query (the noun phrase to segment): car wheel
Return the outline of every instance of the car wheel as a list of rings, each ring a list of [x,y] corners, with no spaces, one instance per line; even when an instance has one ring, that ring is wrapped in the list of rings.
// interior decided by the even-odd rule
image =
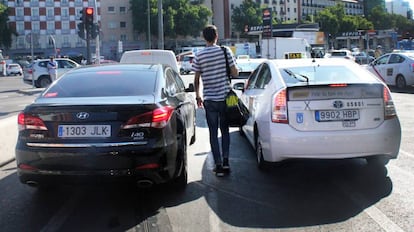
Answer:
[[[40,88],[44,88],[48,87],[51,83],[51,81],[49,77],[41,77],[40,82],[39,80],[39,84]]]
[[[179,135],[177,135],[177,155],[178,159],[177,168],[180,168],[181,170],[180,174],[175,178],[170,183],[173,189],[178,191],[183,190],[186,188],[188,179],[187,164],[186,162],[187,158],[187,147],[186,136],[184,132],[183,134]]]
[[[368,165],[373,166],[381,167],[387,165],[390,159],[388,157],[382,156],[371,156],[366,158]]]
[[[406,87],[406,82],[404,76],[400,75],[398,75],[396,79],[396,84],[397,88],[402,89]]]
[[[242,129],[242,125],[240,125],[239,128],[239,132],[240,136],[245,137],[245,134],[243,130]]]
[[[194,144],[196,140],[196,126],[194,123],[193,134],[190,140],[190,145]]]
[[[267,170],[268,168],[268,163],[264,160],[263,156],[263,152],[261,139],[259,135],[257,135],[256,144],[256,155],[257,165],[260,170]]]

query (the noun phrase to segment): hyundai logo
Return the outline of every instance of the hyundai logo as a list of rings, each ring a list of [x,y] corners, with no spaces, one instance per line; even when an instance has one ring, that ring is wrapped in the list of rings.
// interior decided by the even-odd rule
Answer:
[[[89,113],[85,112],[80,112],[76,114],[76,117],[79,119],[83,120],[89,118]]]
[[[337,100],[333,102],[333,107],[336,108],[342,108],[344,105],[342,101],[338,100]]]

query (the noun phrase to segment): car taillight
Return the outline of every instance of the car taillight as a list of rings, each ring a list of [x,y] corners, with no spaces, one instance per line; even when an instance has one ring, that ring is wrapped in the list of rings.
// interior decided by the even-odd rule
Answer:
[[[414,72],[414,63],[412,63],[410,67],[411,71]]]
[[[145,127],[162,128],[166,126],[168,122],[171,117],[174,108],[170,106],[163,106],[165,107],[158,108],[153,110],[153,111],[132,117],[128,120],[126,124],[121,127],[124,129],[128,129],[141,127]]]
[[[22,112],[18,114],[18,127],[19,131],[27,129],[40,130],[47,130],[47,128],[43,121],[43,120],[38,117],[32,115],[28,115]]]
[[[30,74],[34,73],[33,72],[33,69],[29,69],[26,71]]]
[[[394,118],[397,114],[396,115],[396,110],[392,99],[391,94],[388,88],[384,86],[383,88],[383,92],[384,110],[384,118],[385,120]]]
[[[288,123],[287,101],[287,94],[286,89],[284,89],[279,91],[273,96],[272,105],[272,122],[277,123]]]

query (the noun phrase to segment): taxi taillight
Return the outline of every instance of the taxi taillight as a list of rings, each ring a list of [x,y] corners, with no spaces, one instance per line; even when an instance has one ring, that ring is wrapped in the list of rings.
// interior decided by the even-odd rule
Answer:
[[[288,123],[287,101],[287,93],[286,89],[283,89],[279,91],[273,96],[272,105],[272,109],[271,114],[272,112],[271,118],[272,122],[277,123]]]
[[[392,99],[390,91],[388,88],[389,87],[384,86],[383,88],[383,92],[384,110],[384,118],[385,120],[394,118],[397,114],[396,115],[396,110]]]

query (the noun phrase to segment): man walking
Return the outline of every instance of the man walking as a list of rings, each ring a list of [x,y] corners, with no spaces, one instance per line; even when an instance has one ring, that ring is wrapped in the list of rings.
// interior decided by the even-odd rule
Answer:
[[[210,144],[215,164],[214,172],[216,173],[216,176],[221,176],[230,171],[229,162],[229,147],[230,143],[229,128],[226,118],[226,105],[225,98],[231,87],[227,74],[225,56],[223,51],[220,46],[216,45],[218,37],[217,28],[213,25],[209,25],[203,29],[203,36],[206,42],[206,47],[197,53],[192,64],[192,71],[195,71],[194,81],[197,103],[198,107],[204,107],[206,114],[206,118],[209,129]],[[238,77],[238,71],[235,65],[235,59],[231,51],[226,46],[225,51],[227,54],[228,63],[233,77]],[[221,153],[220,150],[218,135],[218,130],[219,126],[221,133]],[[200,78],[201,76],[203,87],[203,95],[200,94]]]
[[[55,61],[53,57],[50,57],[50,59],[47,65],[48,72],[50,76],[52,82],[56,80],[57,78],[57,71],[58,65],[56,61]]]

